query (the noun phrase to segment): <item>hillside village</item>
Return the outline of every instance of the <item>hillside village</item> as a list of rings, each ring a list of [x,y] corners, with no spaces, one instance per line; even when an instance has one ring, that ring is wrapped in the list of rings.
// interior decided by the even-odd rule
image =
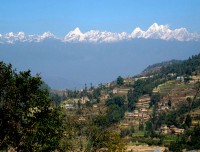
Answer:
[[[96,86],[85,84],[84,88],[80,90],[51,90],[42,80],[39,76],[31,77],[31,71],[20,72],[19,74],[12,70],[12,66],[1,62],[0,72],[1,74],[1,105],[0,110],[2,117],[0,122],[1,131],[0,141],[2,145],[1,149],[11,151],[10,148],[21,151],[27,151],[32,147],[33,151],[54,151],[56,146],[58,151],[97,151],[99,152],[112,151],[142,152],[147,151],[151,152],[156,151],[176,151],[200,149],[200,71],[200,54],[191,57],[187,60],[161,66],[163,67],[151,66],[145,70],[145,74],[125,78],[118,76],[114,81]],[[43,147],[43,141],[47,146]],[[157,69],[153,71],[152,67]]]
[[[200,75],[199,71],[192,72],[190,75],[181,75],[178,73],[168,73],[160,74],[162,68],[156,68],[155,73],[151,73],[145,72],[145,74],[132,77],[123,78],[119,76],[116,80],[110,83],[102,84],[96,87],[91,86],[90,88],[85,87],[83,90],[68,91],[65,99],[62,101],[61,106],[65,109],[67,113],[76,114],[78,117],[78,121],[82,122],[90,120],[92,117],[104,114],[110,108],[106,106],[107,102],[119,96],[124,98],[124,104],[127,108],[120,120],[113,124],[112,128],[119,133],[125,143],[127,144],[129,151],[135,151],[131,147],[142,145],[157,145],[164,146],[168,149],[170,142],[175,140],[179,135],[184,134],[186,128],[193,128],[200,123],[200,106],[196,106],[189,111],[187,109],[182,116],[178,116],[178,118],[166,118],[169,119],[174,119],[174,120],[161,120],[163,115],[164,116],[170,115],[173,111],[181,109],[182,107],[189,108],[195,100],[199,99],[199,90],[196,88],[199,87]],[[139,82],[146,87],[151,88],[146,90],[143,87],[142,93],[139,93],[137,100],[133,97],[134,102],[130,101],[129,96],[130,92],[137,91],[137,85]],[[191,116],[191,124],[187,126],[186,122],[187,116]],[[133,108],[129,109],[130,103],[134,104]],[[152,138],[151,142],[146,140]],[[179,119],[180,125],[176,120]],[[143,84],[143,82],[148,84]],[[144,137],[149,137],[145,139]]]
[[[98,87],[92,89],[76,91],[78,92],[78,94],[76,98],[69,98],[65,100],[63,100],[61,106],[67,110],[72,110],[77,108],[77,106],[78,102],[83,105],[87,103],[93,105],[90,107],[95,108],[102,108],[101,106],[105,101],[111,97],[116,96],[123,96],[125,97],[130,89],[131,89],[130,85],[134,84],[135,81],[148,79],[150,77],[146,77],[142,76],[141,77],[131,78],[126,78],[125,77],[123,86],[119,86],[115,83],[117,82],[108,83],[102,86],[103,88],[99,97],[100,100],[98,104],[95,99],[91,100],[92,93],[93,93],[95,89],[99,89]],[[190,83],[185,84],[184,79],[182,81],[178,76],[176,80],[171,81],[167,81],[166,83],[158,85],[157,87],[153,89],[153,93],[159,93],[163,96],[158,104],[158,111],[166,111],[166,112],[170,110],[170,108],[175,108],[181,103],[186,102],[188,97],[194,97],[194,89],[193,91],[194,84],[200,80],[200,75],[198,76],[192,76],[190,81],[188,82]],[[149,106],[150,102],[151,102],[151,98],[149,94],[145,94],[140,97],[136,103],[136,107],[134,111],[126,113],[125,118],[130,119],[137,120],[138,118],[143,120],[147,120],[149,119],[152,112],[152,110]],[[171,107],[168,106],[168,104],[169,100],[173,101]],[[78,97],[79,94],[84,94],[85,91],[86,95],[85,95]]]

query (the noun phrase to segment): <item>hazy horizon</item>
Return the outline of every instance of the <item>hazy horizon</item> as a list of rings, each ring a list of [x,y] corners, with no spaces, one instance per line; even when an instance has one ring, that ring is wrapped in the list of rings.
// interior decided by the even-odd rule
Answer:
[[[200,43],[198,42],[186,42],[170,41],[146,39],[135,39],[130,41],[124,41],[113,43],[102,43],[98,44],[88,43],[64,43],[52,40],[47,40],[40,43],[30,43],[28,42],[24,43],[8,44],[0,45],[0,50],[7,50],[1,52],[1,60],[12,63],[14,68],[18,70],[26,70],[31,69],[33,74],[40,73],[42,77],[51,88],[58,89],[79,89],[84,87],[85,83],[89,86],[91,82],[95,85],[112,81],[116,79],[120,75],[124,77],[133,76],[141,72],[149,65],[156,63],[173,59],[182,60],[199,53]]]

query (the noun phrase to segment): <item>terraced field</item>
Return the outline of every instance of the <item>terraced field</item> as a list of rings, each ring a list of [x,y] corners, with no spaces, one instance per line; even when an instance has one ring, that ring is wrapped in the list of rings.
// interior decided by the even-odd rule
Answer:
[[[170,93],[171,90],[175,88],[176,84],[176,82],[174,81],[169,81],[163,84],[159,85],[157,89],[160,94],[163,95]]]

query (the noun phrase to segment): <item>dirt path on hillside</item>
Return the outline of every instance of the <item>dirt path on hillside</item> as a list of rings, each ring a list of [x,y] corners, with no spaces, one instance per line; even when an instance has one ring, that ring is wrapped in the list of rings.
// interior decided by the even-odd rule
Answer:
[[[152,146],[128,146],[127,148],[127,152],[152,152],[156,151],[157,152],[163,152],[166,148],[166,147]]]

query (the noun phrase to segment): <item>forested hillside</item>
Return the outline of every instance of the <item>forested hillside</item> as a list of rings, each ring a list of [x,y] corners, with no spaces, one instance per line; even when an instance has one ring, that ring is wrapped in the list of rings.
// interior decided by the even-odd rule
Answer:
[[[175,61],[165,62],[151,66],[149,71],[143,75],[124,78],[119,76],[115,81],[97,86],[90,85],[81,90],[73,90],[53,91],[44,83],[39,75],[31,76],[30,71],[21,72],[17,73],[10,64],[0,63],[0,116],[0,150],[7,150],[10,148],[16,151],[116,151],[134,151],[138,145],[142,145],[144,149],[149,150],[161,149],[162,151],[166,150],[179,151],[183,149],[200,149],[198,140],[199,136],[200,108],[200,53],[184,61]],[[159,70],[153,70],[155,67],[159,67]]]

